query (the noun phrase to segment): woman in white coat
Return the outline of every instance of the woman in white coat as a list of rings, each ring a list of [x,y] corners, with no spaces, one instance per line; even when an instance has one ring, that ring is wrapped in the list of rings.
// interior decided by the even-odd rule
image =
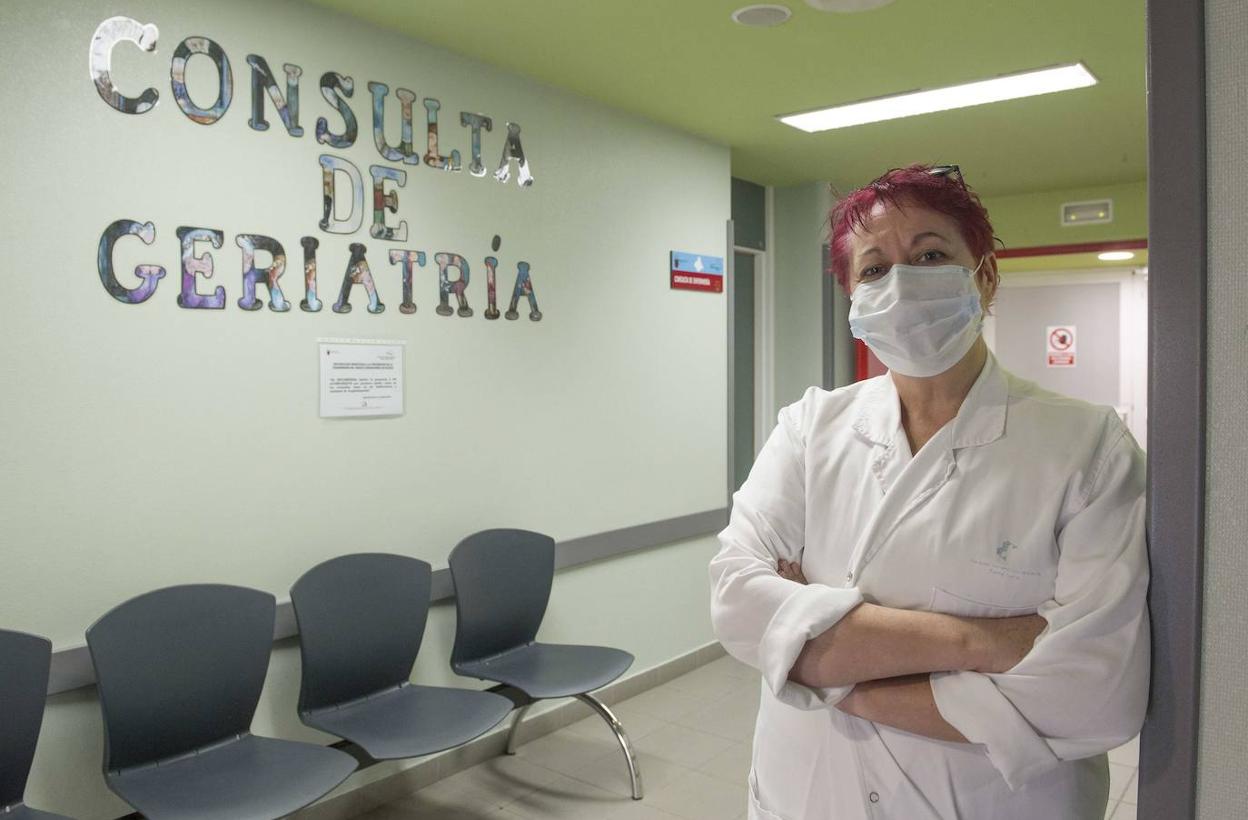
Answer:
[[[713,628],[730,654],[762,671],[763,684],[750,779],[750,818],[757,820],[996,820],[1102,820],[1108,798],[1107,752],[1138,733],[1146,706],[1149,661],[1143,455],[1115,412],[1042,390],[1005,372],[988,350],[979,331],[999,281],[988,214],[953,166],[897,168],[839,202],[832,215],[833,269],[851,295],[850,327],[889,368],[889,374],[829,392],[813,387],[784,410],[735,501],[711,568]]]

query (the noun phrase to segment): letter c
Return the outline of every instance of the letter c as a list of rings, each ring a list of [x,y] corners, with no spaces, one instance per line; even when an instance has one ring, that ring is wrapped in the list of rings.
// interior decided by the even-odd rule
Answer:
[[[97,28],[92,38],[89,53],[89,71],[100,97],[113,108],[125,114],[142,114],[152,109],[158,100],[158,91],[150,87],[144,90],[138,98],[124,96],[115,88],[111,75],[111,56],[113,49],[118,42],[125,41],[133,43],[144,51],[155,52],[158,36],[158,28],[153,24],[142,24],[130,17],[118,16],[103,21]]]

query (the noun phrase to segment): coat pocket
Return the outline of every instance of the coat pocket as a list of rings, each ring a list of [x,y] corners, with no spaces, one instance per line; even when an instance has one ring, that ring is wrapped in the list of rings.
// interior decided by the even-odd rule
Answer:
[[[760,801],[755,771],[751,769],[748,779],[748,795],[749,805],[748,820],[787,820],[786,818],[765,808]]]
[[[1027,606],[1006,605],[973,599],[933,586],[929,607],[929,611],[965,617],[1010,617],[1035,614],[1042,601]]]

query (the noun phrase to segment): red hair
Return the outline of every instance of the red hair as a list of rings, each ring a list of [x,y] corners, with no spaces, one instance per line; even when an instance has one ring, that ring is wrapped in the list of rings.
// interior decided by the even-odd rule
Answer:
[[[953,219],[958,226],[963,239],[977,259],[994,251],[994,233],[986,210],[978,197],[956,173],[933,173],[933,165],[915,164],[902,168],[891,169],[867,185],[852,192],[838,201],[830,213],[831,255],[832,272],[842,287],[848,290],[849,272],[849,234],[863,228],[873,209],[880,201],[898,208],[913,205],[943,214]]]

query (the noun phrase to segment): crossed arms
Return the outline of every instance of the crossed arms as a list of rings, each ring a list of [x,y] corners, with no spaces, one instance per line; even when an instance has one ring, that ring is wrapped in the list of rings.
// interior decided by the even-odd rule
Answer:
[[[1016,665],[1026,654],[1047,623],[1037,615],[1006,618],[968,618],[929,612],[902,610],[862,602],[830,628],[805,643],[787,678],[806,687],[820,688],[854,686],[835,707],[861,718],[940,740],[967,743],[965,736],[941,717],[933,695],[928,673],[956,670],[1001,673]],[[798,564],[780,559],[777,570],[780,577],[803,584],[807,583]]]

